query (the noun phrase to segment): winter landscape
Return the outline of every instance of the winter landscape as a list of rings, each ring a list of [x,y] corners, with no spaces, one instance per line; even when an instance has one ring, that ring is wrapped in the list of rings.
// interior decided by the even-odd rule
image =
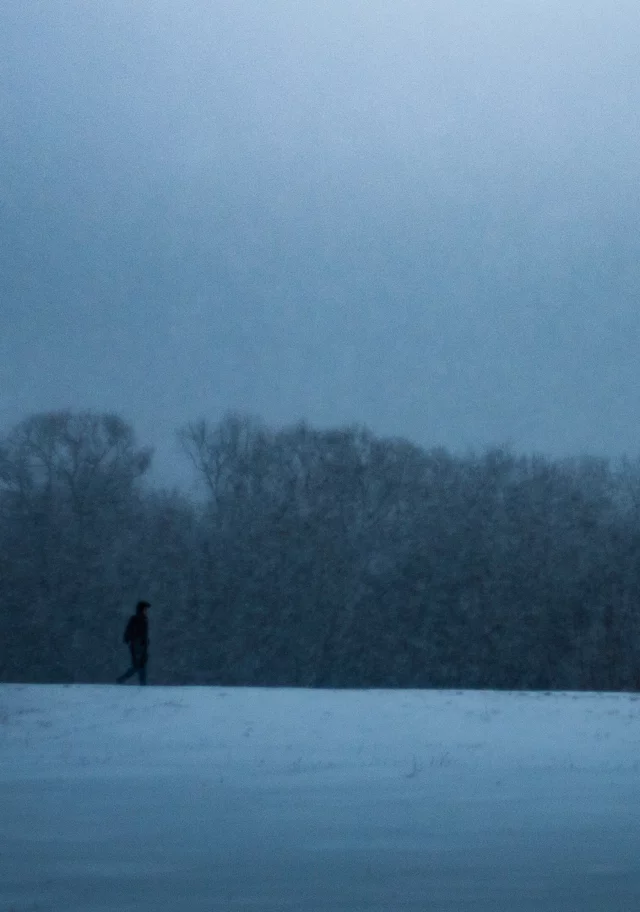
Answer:
[[[0,912],[640,912],[640,446],[638,352],[640,333],[640,3],[443,0],[262,0],[258,3],[166,0],[2,0],[0,15]]]
[[[9,912],[221,912],[295,910],[302,912],[389,912],[393,910],[510,912],[634,912],[640,898],[640,828],[637,817],[640,795],[640,698],[631,694],[379,690],[346,691],[290,689],[2,685],[0,689],[0,908]]]

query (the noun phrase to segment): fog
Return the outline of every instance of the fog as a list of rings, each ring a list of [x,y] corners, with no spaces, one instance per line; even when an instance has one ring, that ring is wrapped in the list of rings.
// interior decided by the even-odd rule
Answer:
[[[365,424],[377,432],[456,449],[502,443],[552,454],[639,452],[636,367],[640,259],[637,4],[479,2],[181,3],[91,4],[62,0],[28,4],[6,0],[0,13],[0,238],[0,423],[12,423],[29,413],[66,407],[116,411],[134,423],[143,441],[157,447],[156,469],[164,478],[178,477],[172,439],[176,427],[202,415],[215,420],[230,409],[254,413],[277,425],[304,418],[318,425]]]

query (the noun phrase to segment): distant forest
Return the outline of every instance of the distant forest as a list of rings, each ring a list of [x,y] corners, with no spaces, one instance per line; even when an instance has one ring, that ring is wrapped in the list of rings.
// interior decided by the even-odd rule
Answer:
[[[149,683],[293,686],[636,690],[640,681],[640,461],[562,460],[516,455],[504,448],[459,457],[443,449],[426,450],[401,439],[380,439],[365,429],[315,430],[304,423],[275,431],[246,416],[231,414],[218,423],[196,422],[178,432],[183,452],[201,485],[202,498],[154,488],[145,478],[153,454],[137,444],[132,427],[115,415],[63,412],[32,415],[0,436],[0,680],[56,682],[111,682],[129,663],[121,631],[138,598],[151,601]]]

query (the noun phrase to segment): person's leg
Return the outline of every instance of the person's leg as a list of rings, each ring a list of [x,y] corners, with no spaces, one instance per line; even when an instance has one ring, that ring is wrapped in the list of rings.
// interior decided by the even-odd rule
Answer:
[[[137,670],[135,666],[131,666],[124,674],[117,678],[117,683],[123,683],[135,674]]]
[[[140,685],[146,685],[147,681],[146,676],[146,664],[139,666],[138,671]]]

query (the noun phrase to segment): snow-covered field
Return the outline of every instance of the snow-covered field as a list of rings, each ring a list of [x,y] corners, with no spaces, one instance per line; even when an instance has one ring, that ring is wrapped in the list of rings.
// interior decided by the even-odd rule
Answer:
[[[395,910],[512,912],[640,912],[640,700],[635,695],[401,691],[323,691],[243,689],[1,685],[0,690],[0,912],[329,912],[391,912]]]

